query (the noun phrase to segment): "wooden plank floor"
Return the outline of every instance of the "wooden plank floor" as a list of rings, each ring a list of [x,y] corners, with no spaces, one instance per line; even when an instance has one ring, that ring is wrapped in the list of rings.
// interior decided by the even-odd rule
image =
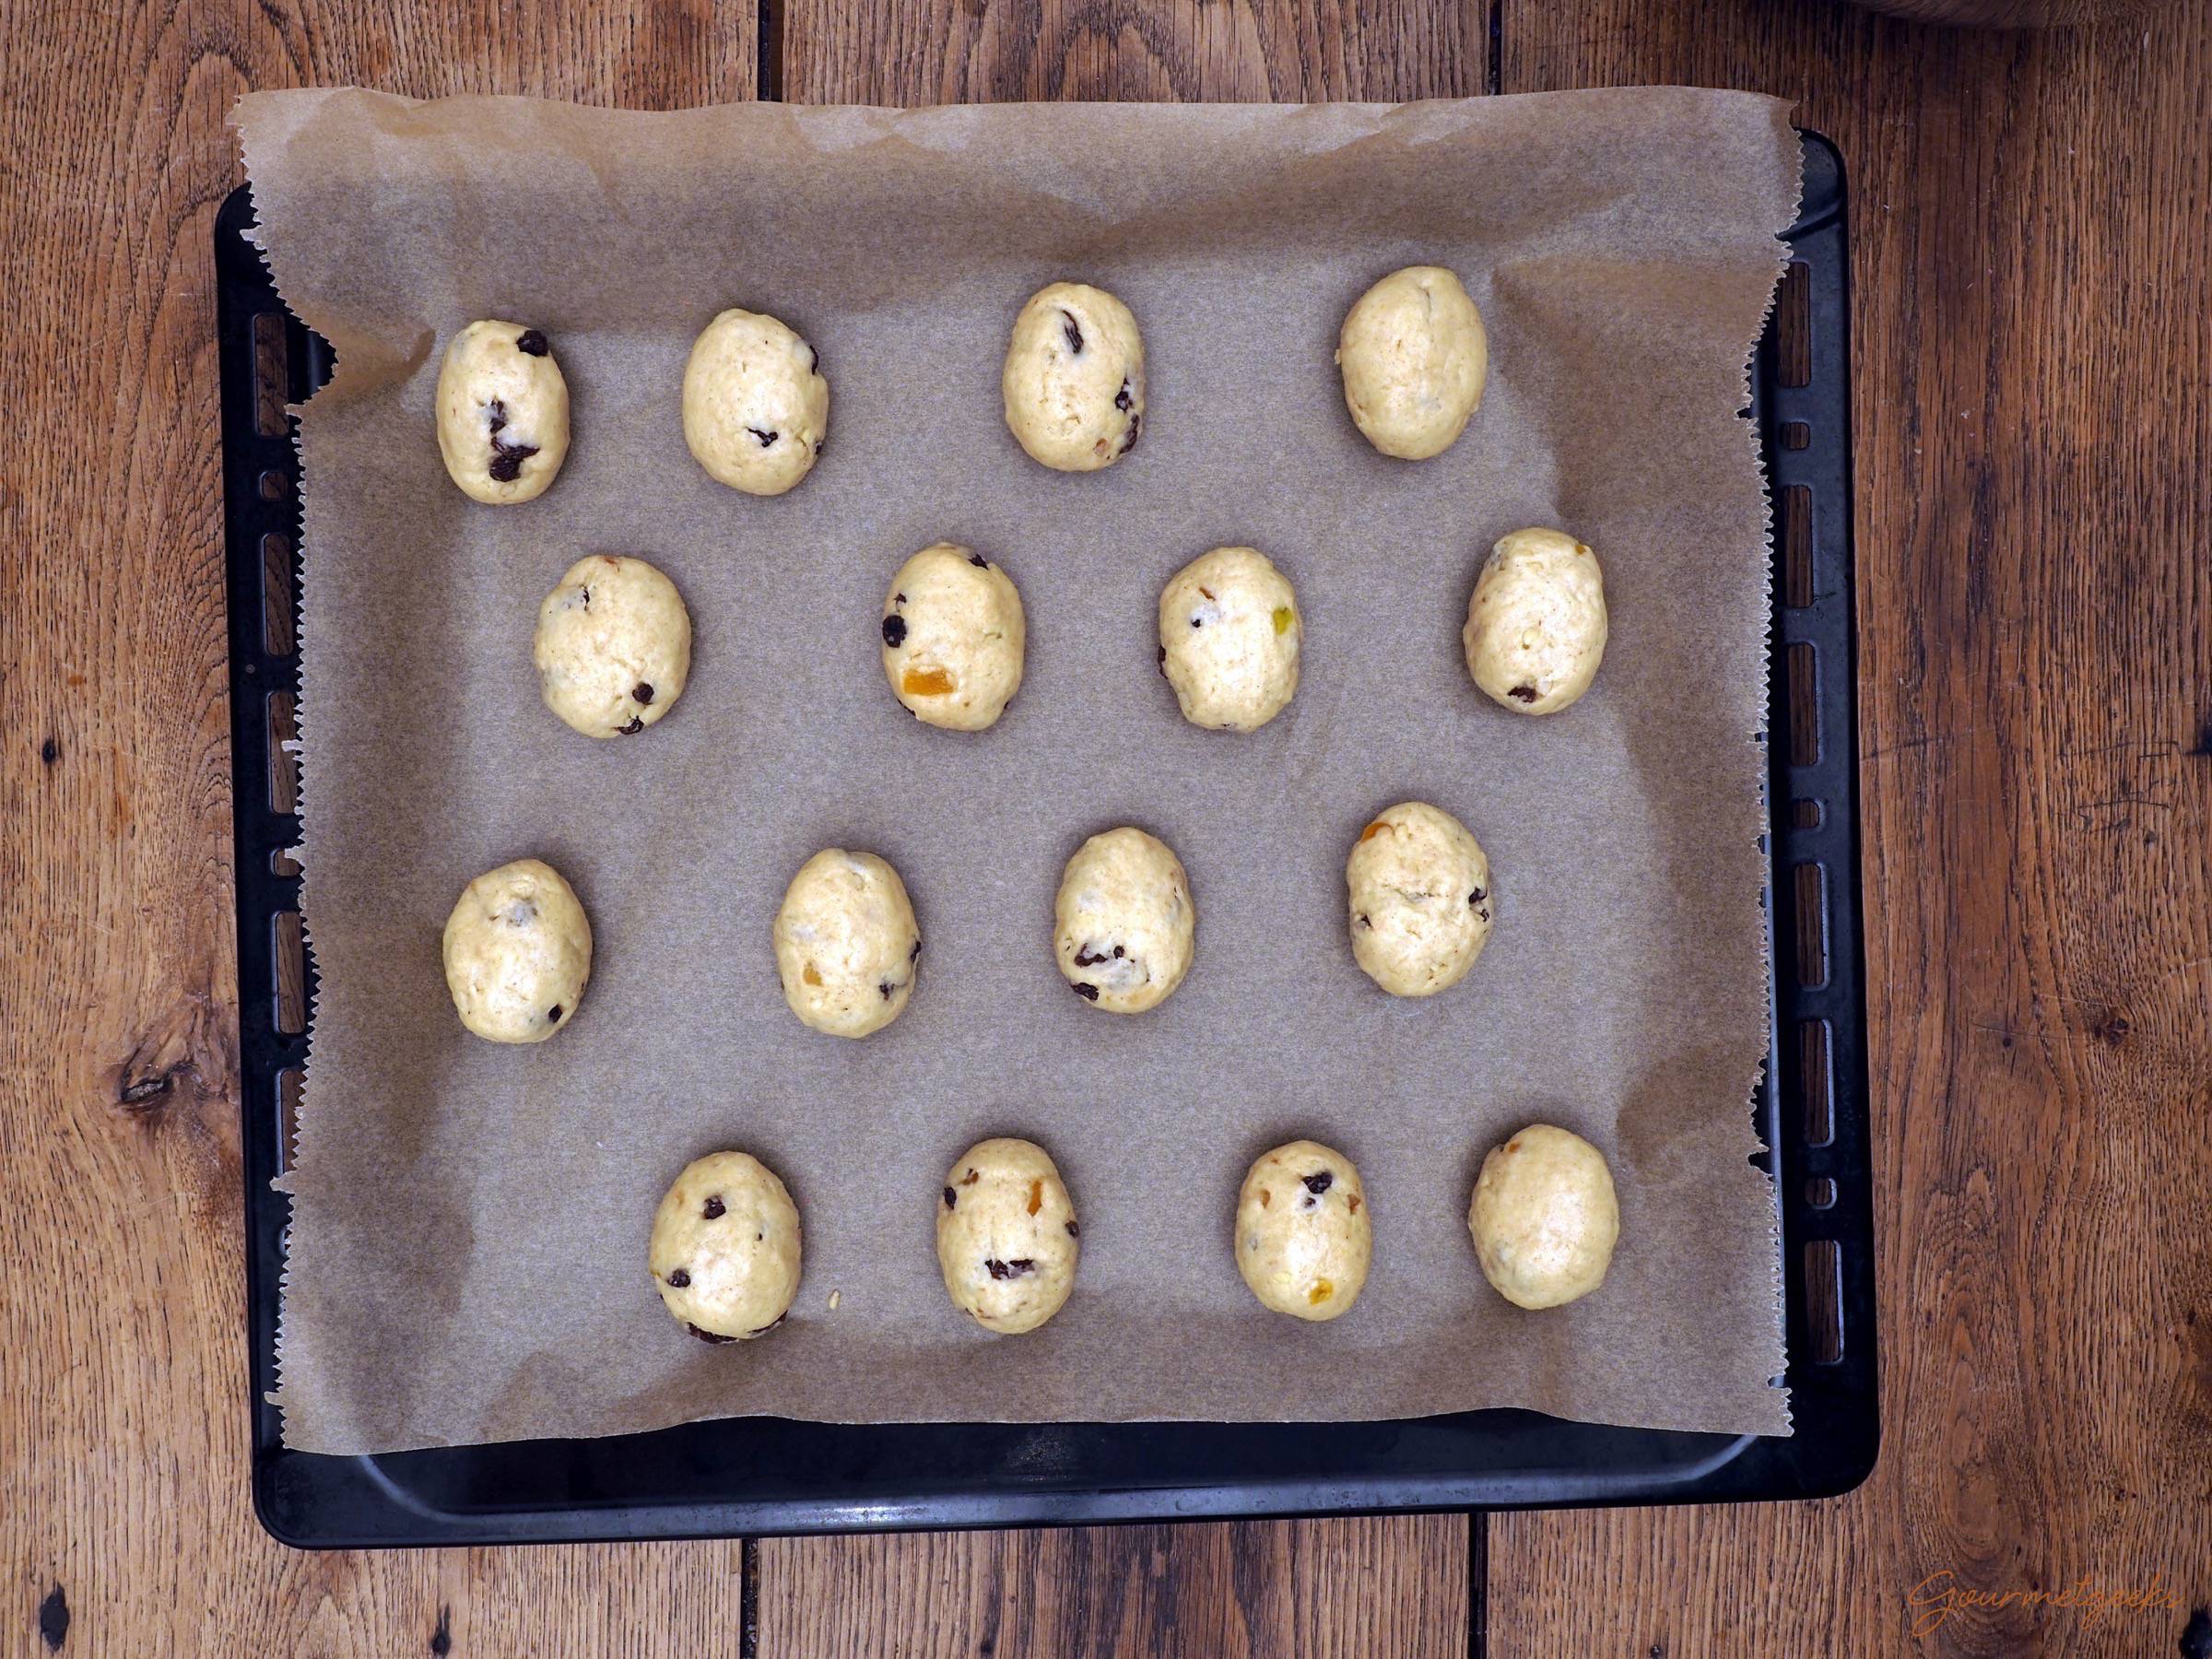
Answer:
[[[754,6],[437,0],[406,8],[313,0],[181,0],[147,11],[0,1],[0,80],[12,441],[0,449],[0,1037],[1,1546],[11,1585],[0,1651],[154,1653],[1121,1653],[1382,1654],[2212,1653],[2212,1620],[2183,1630],[2212,1592],[2212,1275],[2198,1195],[2208,1167],[2212,526],[2212,0],[2171,0],[2136,24],[2048,36],[1951,34],[1877,20],[1826,0],[784,0]],[[1842,145],[1853,175],[1864,782],[1884,1305],[1885,1460],[1863,1493],[1806,1507],[1123,1529],[995,1535],[302,1557],[263,1537],[245,1501],[236,1046],[209,229],[237,169],[222,115],[248,88],[351,80],[412,93],[511,90],[650,108],[735,99],[1400,98],[1640,81],[1743,85],[1786,94]],[[2096,1583],[2154,1603],[2092,1616],[2028,1602],[1960,1609],[1916,1637],[1916,1584],[1997,1594]]]

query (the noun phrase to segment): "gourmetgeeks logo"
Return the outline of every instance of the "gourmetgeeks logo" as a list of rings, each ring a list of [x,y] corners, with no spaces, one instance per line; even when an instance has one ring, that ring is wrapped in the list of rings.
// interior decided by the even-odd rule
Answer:
[[[1959,1584],[1954,1570],[1945,1569],[1930,1575],[1910,1592],[1907,1604],[1915,1611],[1911,1632],[1916,1637],[1932,1634],[1954,1615],[1977,1610],[2001,1610],[2018,1607],[2063,1609],[2077,1614],[2085,1627],[2094,1627],[2113,1612],[2158,1610],[2171,1613],[2185,1612],[2185,1604],[2178,1594],[2162,1583],[2162,1576],[2155,1573],[2147,1584],[2137,1586],[2109,1584],[2087,1574],[2062,1588],[1994,1590]]]

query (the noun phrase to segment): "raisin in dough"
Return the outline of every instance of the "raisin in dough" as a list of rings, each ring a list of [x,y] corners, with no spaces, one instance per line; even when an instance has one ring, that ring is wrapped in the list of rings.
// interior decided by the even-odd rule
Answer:
[[[832,848],[818,852],[803,865],[791,882],[773,927],[774,946],[784,994],[794,1013],[812,1030],[841,1037],[862,1038],[890,1024],[905,1009],[916,977],[922,938],[907,892],[895,868],[877,855]]]
[[[474,500],[491,504],[514,504],[533,500],[548,488],[562,464],[570,441],[570,405],[564,377],[542,331],[509,322],[488,320],[470,323],[449,343],[436,388],[437,430],[444,464],[454,483]]]
[[[1071,1199],[1053,1161],[1042,1148],[1025,1139],[994,1137],[971,1147],[947,1171],[936,1219],[936,1249],[944,1283],[954,1305],[996,1334],[1019,1334],[1041,1326],[1062,1308],[1073,1287],[1079,1254],[1078,1230]]]
[[[1173,852],[1148,832],[1123,826],[1090,837],[1067,862],[1055,902],[1055,954],[1060,970],[1077,994],[1109,1013],[1135,1014],[1154,1007],[1176,989],[1190,967],[1194,948],[1195,909],[1185,872]]]
[[[1026,622],[1019,594],[1004,571],[967,547],[941,542],[914,554],[898,571],[888,593],[880,626],[883,668],[895,697],[922,722],[948,730],[978,732],[994,724],[1020,686],[1024,665]]]
[[[1433,806],[1410,801],[1387,808],[1366,826],[1353,847],[1347,865],[1351,943],[1358,964],[1382,989],[1399,996],[1428,996],[1459,982],[1478,958],[1491,928],[1492,908],[1488,863],[1475,837],[1455,818]]]
[[[1497,542],[1479,573],[1469,602],[1462,641],[1468,669],[1477,686],[1500,705],[1524,714],[1547,714],[1571,706],[1589,688],[1601,664],[1608,630],[1602,570],[1591,548],[1561,532],[1543,527],[1515,531]]]
[[[1618,1234],[1618,1212],[1614,1185],[1604,1156],[1589,1142],[1564,1129],[1540,1124],[1528,1126],[1487,1155],[1474,1189],[1467,1220],[1485,1276],[1499,1292],[1519,1307],[1535,1310],[1558,1306],[1596,1290],[1606,1275]]]
[[[1337,355],[1347,408],[1359,430],[1383,454],[1412,461],[1433,457],[1455,441],[1480,401],[1487,373],[1487,340],[1479,312],[1453,273],[1437,266],[1412,266],[1385,276],[1369,288],[1352,307],[1342,326]]]
[[[533,653],[546,705],[573,729],[598,739],[634,734],[661,720],[679,696],[688,677],[692,634],[688,611],[672,581],[645,560],[598,554],[576,562],[541,604]]]
[[[547,1039],[573,1017],[589,979],[593,943],[589,921],[572,889],[559,873],[536,858],[524,858],[491,870],[468,884],[449,916],[442,935],[443,964],[449,990],[463,1024],[476,1035],[502,1043],[535,1043]]]
[[[1291,585],[1265,556],[1248,547],[1216,547],[1182,568],[1164,587],[1159,606],[1159,665],[1189,722],[1206,727],[1248,733],[1266,724],[1289,702],[1298,683],[1302,629]]]
[[[1371,1254],[1371,1220],[1358,1171],[1350,1160],[1328,1147],[1300,1139],[1262,1155],[1250,1168],[1240,1194],[1236,1224],[1236,1257],[1241,1275],[1258,1300],[1270,1310],[1314,1322],[1333,1320],[1350,1309],[1365,1283]]]
[[[772,316],[734,309],[722,312],[696,339],[684,376],[682,407],[685,439],[695,459],[719,482],[755,496],[776,496],[792,488],[808,474],[826,440],[830,404],[830,386],[819,371],[818,353],[800,335]]]
[[[1080,284],[1057,281],[1038,291],[1026,303],[1015,323],[1001,378],[1005,414],[1009,429],[1030,457],[1055,470],[1079,472],[1108,467],[1134,448],[1139,435],[1145,406],[1144,350],[1136,322],[1128,308],[1110,292]]]
[[[794,1298],[801,1276],[802,1247],[800,1219],[790,1194],[777,1175],[747,1152],[721,1151],[700,1158],[681,1171],[657,1208],[649,1242],[649,1270],[666,1309],[694,1335],[712,1344],[759,1337],[781,1324]]]

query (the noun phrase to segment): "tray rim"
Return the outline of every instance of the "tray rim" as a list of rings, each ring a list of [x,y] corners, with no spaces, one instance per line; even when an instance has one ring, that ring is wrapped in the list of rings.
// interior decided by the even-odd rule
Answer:
[[[285,1131],[278,1075],[303,1065],[307,1033],[278,1032],[269,927],[299,900],[299,878],[272,869],[271,850],[297,843],[299,818],[270,807],[266,695],[298,692],[297,659],[265,649],[262,536],[289,533],[292,590],[297,593],[298,459],[292,437],[259,431],[250,367],[253,312],[238,312],[241,285],[265,289],[289,335],[288,404],[302,402],[326,375],[329,350],[284,309],[245,232],[254,221],[248,186],[225,198],[215,222],[231,711],[253,1504],[263,1529],[294,1548],[339,1548],[803,1534],[1823,1498],[1852,1490],[1873,1470],[1879,1443],[1859,822],[1852,525],[1847,189],[1841,153],[1823,135],[1803,131],[1808,209],[1783,238],[1808,272],[1817,371],[1808,387],[1780,387],[1771,316],[1755,352],[1751,416],[1762,447],[1779,570],[1783,556],[1782,493],[1802,482],[1831,504],[1815,520],[1813,560],[1841,579],[1801,608],[1776,597],[1769,648],[1778,740],[1791,646],[1813,645],[1826,738],[1812,764],[1794,765],[1784,740],[1769,743],[1769,801],[1794,798],[1808,773],[1829,810],[1809,831],[1776,824],[1769,838],[1770,1050],[1754,1113],[1776,1182],[1794,1433],[1786,1437],[1700,1434],[1586,1424],[1510,1408],[1368,1424],[823,1425],[773,1418],[724,1418],[606,1440],[532,1441],[343,1457],[295,1452],[281,1444],[279,1413],[268,1400],[288,1198],[271,1188]],[[624,1503],[567,1492],[566,1503],[429,1503],[402,1475],[499,1456],[589,1464],[622,1450],[699,1454],[699,1442],[782,1430],[857,1443],[900,1434],[1120,1439],[1133,1445],[1187,1437],[1308,1439],[1322,1426],[1380,1441],[1435,1430],[1584,1444],[1663,1442],[1677,1457],[1640,1471],[1482,1468],[1249,1475],[1230,1483],[1102,1482],[1085,1488],[981,1486],[907,1497],[678,1498]],[[1828,978],[1818,995],[1782,983],[1795,920],[1775,899],[1785,861],[1818,862],[1826,872]],[[1814,1147],[1783,1112],[1789,1016],[1828,1021],[1834,1137]],[[1838,1289],[1847,1336],[1841,1362],[1806,1359],[1803,1296],[1791,1253],[1829,1239],[1846,1248]],[[1824,1177],[1837,1183],[1837,1203],[1808,1217],[1783,1182]],[[1778,441],[1784,423],[1811,415],[1812,445],[1792,452]],[[276,501],[257,487],[270,470],[292,481]],[[312,954],[301,1006],[312,1007]]]

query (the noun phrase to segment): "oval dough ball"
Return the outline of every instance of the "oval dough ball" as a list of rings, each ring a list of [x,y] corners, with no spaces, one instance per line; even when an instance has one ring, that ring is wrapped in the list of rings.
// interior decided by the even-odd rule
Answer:
[[[1371,1257],[1371,1222],[1358,1171],[1342,1154],[1318,1143],[1300,1139],[1265,1153],[1251,1166],[1240,1193],[1236,1228],[1236,1261],[1245,1283],[1266,1308],[1309,1321],[1330,1321],[1347,1312],[1361,1291]]]
[[[1343,323],[1336,359],[1341,367],[1346,402],[1359,430],[1383,454],[1411,460],[1432,458],[1455,441],[1480,401],[1487,374],[1487,340],[1479,312],[1453,272],[1436,266],[1411,266],[1375,282],[1354,305]]]
[[[1061,971],[1079,995],[1110,1013],[1135,1014],[1156,1006],[1176,989],[1190,968],[1194,947],[1195,908],[1184,869],[1170,847],[1140,829],[1122,827],[1090,837],[1067,862],[1055,901],[1055,955]]]
[[[443,965],[450,993],[464,1025],[477,1035],[500,1043],[532,1043],[545,1041],[574,1017],[589,978],[593,943],[590,924],[573,890],[559,873],[539,860],[528,857],[500,866],[469,882],[450,914],[442,936]]]
[[[681,1171],[656,1210],[649,1247],[649,1269],[667,1310],[695,1335],[712,1344],[759,1337],[781,1324],[794,1298],[801,1276],[801,1226],[796,1208],[780,1177],[747,1152],[721,1151],[699,1159]]]
[[[791,882],[773,926],[774,947],[786,1001],[803,1023],[820,1032],[846,1038],[863,1038],[894,1021],[908,1005],[916,975],[922,941],[908,894],[896,870],[879,856],[833,848],[818,852],[803,865]]]
[[[967,547],[941,542],[914,554],[899,571],[888,594],[880,627],[883,667],[892,690],[901,704],[925,724],[956,731],[979,731],[994,724],[1021,685],[1027,624],[1018,593],[1004,571]]]
[[[1302,627],[1290,583],[1265,556],[1248,547],[1216,547],[1182,568],[1164,587],[1159,606],[1159,666],[1174,690],[1185,719],[1205,727],[1249,733],[1266,724],[1289,702],[1298,684]]]
[[[1527,1310],[1555,1307],[1586,1295],[1602,1284],[1618,1235],[1618,1208],[1606,1159],[1593,1145],[1569,1131],[1541,1124],[1528,1126],[1487,1155],[1475,1185],[1467,1221],[1486,1277],[1510,1301]]]
[[[686,441],[694,457],[717,481],[754,496],[776,496],[792,488],[809,473],[826,441],[830,405],[829,384],[818,370],[818,353],[799,335],[772,316],[732,309],[721,312],[696,339],[683,382],[682,412]]]
[[[570,441],[570,404],[565,380],[543,332],[510,322],[488,320],[470,323],[449,344],[438,382],[436,396],[438,437],[445,465],[454,483],[474,500],[491,504],[515,504],[535,499],[551,485],[562,464]]]
[[[1145,406],[1144,350],[1135,316],[1120,300],[1100,288],[1065,281],[1050,284],[1027,300],[1013,328],[1002,376],[1005,417],[1012,432],[1030,457],[1055,470],[1080,472],[1108,467],[1135,446]]]
[[[1477,686],[1500,705],[1524,714],[1547,714],[1569,707],[1587,691],[1601,664],[1608,631],[1602,571],[1591,547],[1555,529],[1531,528],[1513,532],[1496,543],[1475,583],[1462,636],[1468,668]]]
[[[1079,1254],[1078,1230],[1071,1200],[1052,1158],[1031,1141],[994,1137],[971,1147],[947,1174],[936,1221],[936,1251],[946,1288],[954,1304],[994,1333],[1020,1334],[1041,1326],[1064,1306],[1073,1287]]]
[[[1365,827],[1353,847],[1347,865],[1351,946],[1359,967],[1383,990],[1399,996],[1427,996],[1460,982],[1481,953],[1490,930],[1493,911],[1488,859],[1473,835],[1453,817],[1429,804],[1408,801],[1385,809]]]
[[[687,610],[674,583],[653,565],[634,558],[595,554],[574,563],[540,606],[533,653],[546,705],[573,729],[598,739],[632,735],[661,720],[680,694],[688,677],[692,633]]]

